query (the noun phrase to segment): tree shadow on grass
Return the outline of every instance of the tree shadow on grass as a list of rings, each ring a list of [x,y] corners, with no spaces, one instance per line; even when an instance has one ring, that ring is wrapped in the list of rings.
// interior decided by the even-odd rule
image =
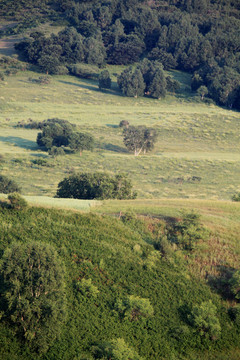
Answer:
[[[105,142],[105,144],[101,144],[100,148],[106,150],[113,152],[122,153],[128,153],[128,150],[127,149],[120,146],[115,145],[110,143],[106,144]]]
[[[70,81],[58,80],[61,83],[69,85],[73,85],[77,87],[100,93],[106,93],[117,96],[122,96],[122,95],[117,89],[113,89],[99,90],[98,86],[96,82],[91,84],[89,80],[87,80],[81,79],[81,84],[78,84]],[[82,83],[84,82],[85,84]]]
[[[233,268],[222,265],[218,265],[220,266],[217,266],[217,270],[220,274],[216,276],[208,275],[207,277],[208,283],[213,290],[222,296],[222,298],[226,300],[233,299],[234,299],[234,297],[232,293],[230,288],[229,281],[231,279],[235,269]]]
[[[21,138],[12,136],[8,136],[6,137],[0,136],[0,141],[4,142],[9,143],[18,147],[26,149],[35,150],[39,149],[39,148],[36,142],[31,140]]]

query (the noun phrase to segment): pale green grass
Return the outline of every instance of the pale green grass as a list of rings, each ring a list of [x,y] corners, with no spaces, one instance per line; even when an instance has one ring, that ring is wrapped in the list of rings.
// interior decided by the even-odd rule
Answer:
[[[88,212],[90,211],[92,207],[96,207],[101,205],[101,201],[89,200],[67,199],[63,199],[53,198],[45,196],[23,196],[29,205],[32,206],[52,208],[70,210],[75,211]],[[1,194],[0,195],[0,199],[5,200],[7,199],[7,195]]]
[[[240,190],[239,178],[240,170],[240,130],[239,113],[196,101],[193,93],[190,98],[189,87],[190,79],[189,75],[174,71],[174,76],[182,81],[183,90],[175,96],[169,94],[166,99],[158,100],[143,98],[134,99],[121,96],[114,83],[113,90],[104,92],[99,91],[97,82],[79,79],[71,76],[54,76],[50,85],[40,85],[30,81],[28,77],[37,78],[39,74],[31,72],[25,72],[12,77],[7,77],[6,82],[0,84],[0,153],[4,155],[5,163],[2,164],[2,173],[11,176],[21,185],[24,194],[54,196],[56,192],[58,182],[73,171],[108,171],[113,174],[117,172],[127,172],[141,198],[194,198],[230,199],[235,192]],[[45,153],[39,150],[36,144],[37,130],[20,129],[15,127],[18,121],[30,119],[39,121],[54,117],[58,117],[77,124],[80,131],[90,132],[96,139],[96,148],[93,153],[84,152],[81,158],[78,154],[69,154],[54,160]],[[143,125],[155,127],[160,135],[154,150],[149,154],[135,158],[132,154],[128,153],[123,143],[122,131],[118,126],[119,122],[126,119],[133,125]],[[41,167],[33,166],[32,161],[37,155],[47,158],[50,167]],[[116,83],[116,75],[122,71],[123,67],[115,66],[109,68]],[[193,177],[201,178],[199,182],[192,181]],[[16,164],[16,159],[21,161]]]

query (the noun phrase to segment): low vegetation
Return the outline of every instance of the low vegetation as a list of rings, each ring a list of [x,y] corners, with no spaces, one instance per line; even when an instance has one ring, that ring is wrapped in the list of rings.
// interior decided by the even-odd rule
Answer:
[[[43,209],[29,208],[25,211],[12,212],[9,208],[0,209],[0,220],[4,225],[0,234],[1,268],[1,291],[3,295],[0,302],[2,318],[0,324],[2,355],[20,359],[40,358],[45,359],[53,359],[60,356],[71,360],[76,354],[80,357],[90,359],[99,359],[110,356],[120,359],[130,355],[137,359],[164,359],[173,356],[184,360],[189,358],[212,359],[211,355],[227,357],[233,347],[238,355],[239,324],[237,320],[237,307],[229,307],[229,303],[216,294],[205,280],[189,273],[186,255],[189,250],[175,250],[167,260],[151,243],[159,234],[152,229],[157,229],[162,224],[152,220],[137,218],[123,222],[114,218]],[[19,273],[24,277],[25,281],[15,283],[16,269],[15,257],[18,258]],[[25,299],[29,305],[26,315]],[[30,253],[32,262],[28,263]],[[11,300],[16,297],[17,303]],[[21,298],[16,294],[21,293]]]

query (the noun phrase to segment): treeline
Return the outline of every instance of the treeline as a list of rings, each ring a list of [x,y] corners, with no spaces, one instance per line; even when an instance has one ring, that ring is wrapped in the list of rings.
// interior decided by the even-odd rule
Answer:
[[[105,2],[93,1],[82,2],[63,0],[58,3],[57,12],[62,19],[67,20],[69,27],[59,33],[47,38],[41,33],[34,33],[25,41],[17,45],[18,50],[22,50],[28,61],[39,65],[45,71],[51,73],[65,71],[60,66],[82,62],[103,67],[105,63],[126,65],[137,62],[144,57],[161,62],[165,70],[176,69],[187,71],[193,74],[193,90],[203,85],[208,88],[208,95],[218,103],[230,107],[240,108],[239,102],[240,84],[239,76],[240,68],[240,51],[239,47],[240,33],[239,6],[238,2],[212,2],[208,0],[194,1],[170,1],[166,2],[158,1],[122,1],[114,0]],[[198,82],[195,77],[199,77]]]

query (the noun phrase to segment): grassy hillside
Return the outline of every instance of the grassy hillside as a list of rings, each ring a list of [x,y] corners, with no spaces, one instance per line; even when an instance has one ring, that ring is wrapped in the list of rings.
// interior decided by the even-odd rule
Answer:
[[[25,243],[32,240],[51,243],[57,250],[67,269],[68,322],[63,326],[60,340],[55,342],[43,359],[92,359],[93,347],[120,337],[144,359],[238,359],[239,355],[238,343],[239,333],[237,326],[230,318],[227,311],[229,304],[213,291],[205,281],[190,273],[181,251],[174,253],[166,260],[150,243],[154,239],[154,235],[143,223],[135,230],[130,223],[125,225],[120,220],[104,216],[78,214],[69,212],[31,208],[29,210],[18,212],[7,210],[0,210],[1,231],[0,236],[0,254],[13,242]],[[211,299],[218,309],[217,315],[222,328],[220,337],[214,341],[201,336],[188,321],[188,316],[193,306]],[[0,325],[1,352],[4,359],[39,359],[39,355],[32,353],[12,332],[11,328],[5,320]],[[154,316],[133,321],[122,318],[116,309],[116,303],[130,295],[137,296],[149,300],[154,310]],[[90,279],[99,292],[96,297],[78,290],[77,282],[83,279]]]
[[[50,85],[38,85],[28,78],[39,78],[39,73],[25,72],[6,78],[0,85],[0,125],[1,129],[0,140],[0,149],[5,161],[2,165],[2,173],[12,177],[22,186],[24,195],[41,195],[54,196],[58,182],[70,172],[75,171],[107,170],[113,173],[120,172],[127,172],[141,198],[193,198],[230,199],[235,192],[240,190],[239,183],[240,158],[239,153],[239,113],[202,103],[197,96],[190,92],[190,75],[174,71],[172,75],[181,82],[182,88],[176,96],[169,94],[164,100],[158,100],[143,98],[134,99],[121,96],[116,87],[116,75],[121,71],[122,67],[110,67],[114,84],[112,91],[100,92],[96,82],[68,76],[54,76]],[[96,147],[94,152],[84,152],[82,156],[75,154],[69,154],[55,160],[39,150],[36,143],[37,130],[20,129],[15,127],[19,121],[31,119],[38,121],[54,117],[58,117],[77,124],[80,130],[89,132],[96,137]],[[155,149],[149,154],[136,157],[126,151],[122,139],[122,132],[118,125],[121,120],[127,120],[133,125],[144,125],[157,128],[159,136]],[[49,167],[36,167],[31,162],[38,157],[43,157],[47,159]]]

